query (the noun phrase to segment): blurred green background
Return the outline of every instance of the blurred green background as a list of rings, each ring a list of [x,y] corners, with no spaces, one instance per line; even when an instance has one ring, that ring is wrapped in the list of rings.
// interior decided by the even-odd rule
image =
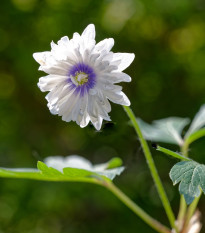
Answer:
[[[128,119],[120,106],[114,105],[110,114],[113,122],[104,124],[102,130],[98,132],[91,126],[82,129],[74,123],[63,122],[60,117],[51,115],[46,105],[45,94],[40,91],[37,86],[38,78],[45,74],[38,71],[38,65],[31,56],[34,52],[50,50],[50,41],[56,42],[64,35],[72,36],[73,32],[81,32],[90,23],[95,23],[97,33],[96,40],[113,37],[116,43],[113,52],[134,52],[136,56],[134,63],[125,71],[134,79],[131,83],[123,84],[124,91],[131,100],[132,107],[137,116],[148,122],[170,116],[193,117],[205,100],[205,0],[197,0],[90,0],[2,0],[0,8],[0,102],[1,106],[0,119],[0,167],[35,167],[37,161],[51,155],[65,155],[76,154],[83,155],[94,163],[105,162],[115,156],[121,157],[127,169],[123,174],[114,181],[117,185],[149,213],[164,223],[169,224],[155,189],[137,138],[133,130],[128,123]],[[128,232],[154,232],[111,194],[103,188],[87,184],[63,183],[54,183],[25,180],[0,179],[0,233],[88,233],[96,232],[100,233],[115,232],[121,233]],[[151,149],[163,180],[170,200],[176,214],[179,200],[177,187],[173,187],[168,175],[168,171],[175,162]],[[204,138],[193,144],[191,152],[198,161],[205,163]],[[200,210],[205,209],[205,197],[200,202]],[[177,151],[178,148],[168,145],[164,145]]]

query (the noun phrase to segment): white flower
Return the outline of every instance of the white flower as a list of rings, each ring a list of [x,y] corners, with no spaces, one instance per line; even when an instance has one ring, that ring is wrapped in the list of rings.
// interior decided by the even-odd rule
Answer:
[[[56,169],[63,173],[63,169],[68,167],[70,168],[74,168],[81,169],[93,172],[99,174],[97,175],[102,175],[107,177],[112,180],[114,179],[116,175],[120,175],[124,170],[124,167],[118,167],[110,169],[106,169],[109,167],[109,163],[110,162],[96,165],[94,165],[88,160],[80,156],[76,155],[71,155],[66,157],[58,156],[53,156],[47,157],[44,161],[45,164],[49,167],[51,167]]]
[[[109,100],[115,103],[128,106],[130,102],[126,95],[122,91],[122,87],[114,84],[121,82],[131,82],[131,77],[121,71],[125,69],[130,65],[134,58],[134,54],[124,53],[114,53],[110,51],[114,44],[114,40],[112,38],[106,39],[96,44],[95,37],[95,28],[93,24],[89,24],[81,35],[74,33],[73,38],[69,40],[66,36],[61,38],[56,45],[53,41],[51,44],[51,51],[47,52],[35,53],[33,55],[34,59],[41,65],[39,69],[49,74],[48,75],[39,79],[38,85],[42,92],[48,91],[49,92],[46,98],[48,102],[48,106],[52,114],[59,114],[65,122],[75,121],[82,127],[86,127],[90,120],[98,131],[101,127],[103,119],[110,121],[110,118],[108,114],[111,110]]]

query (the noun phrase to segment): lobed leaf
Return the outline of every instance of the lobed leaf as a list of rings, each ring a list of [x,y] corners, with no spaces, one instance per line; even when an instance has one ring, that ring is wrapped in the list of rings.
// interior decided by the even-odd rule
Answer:
[[[195,198],[199,196],[201,192],[200,189],[205,193],[205,165],[197,163],[198,162],[192,161],[183,161],[178,163],[173,166],[170,172],[170,177],[173,182],[174,185],[180,182],[179,187],[179,191],[184,197],[188,205],[189,204],[195,199]]]
[[[171,118],[167,118],[159,120],[154,121],[151,125],[146,123],[140,119],[137,119],[137,120],[142,131],[143,136],[148,140],[151,140],[157,142],[162,142],[174,144],[181,145],[183,144],[183,140],[181,136],[182,131],[185,126],[189,123],[189,119],[188,118],[170,117]]]
[[[185,138],[187,138],[192,134],[197,131],[204,126],[205,126],[205,105],[202,105],[200,109],[195,116],[185,136]]]

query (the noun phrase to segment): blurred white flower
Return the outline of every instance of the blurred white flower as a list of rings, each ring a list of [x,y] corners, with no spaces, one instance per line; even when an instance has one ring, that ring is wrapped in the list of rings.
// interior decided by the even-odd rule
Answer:
[[[55,168],[61,172],[63,172],[63,169],[68,167],[71,168],[83,169],[89,171],[96,173],[99,175],[102,175],[107,177],[112,180],[114,179],[116,175],[120,175],[124,170],[124,168],[123,166],[110,169],[108,169],[109,165],[109,163],[110,162],[96,165],[94,165],[88,160],[80,156],[76,155],[73,155],[65,157],[61,156],[53,156],[47,157],[44,161],[45,164],[49,167]]]
[[[183,229],[184,225],[184,221],[176,221],[176,223],[180,231],[180,232],[187,233],[199,233],[201,231],[202,225],[200,221],[201,213],[197,210],[191,218],[187,227]],[[173,228],[171,232],[172,233],[176,233],[176,232]]]
[[[53,41],[51,44],[51,51],[47,52],[35,53],[33,55],[34,59],[41,65],[39,69],[49,74],[48,75],[39,79],[38,85],[42,92],[49,91],[47,96],[48,106],[52,114],[59,114],[65,122],[75,121],[82,127],[86,127],[90,120],[98,131],[101,127],[103,119],[110,121],[110,118],[108,114],[112,109],[108,100],[118,104],[129,106],[130,102],[126,95],[122,91],[122,87],[114,84],[121,82],[131,82],[131,77],[121,71],[125,69],[129,66],[134,59],[134,54],[124,53],[114,53],[110,51],[114,44],[114,40],[112,38],[106,39],[96,44],[95,37],[95,28],[93,24],[89,24],[81,35],[74,33],[73,37],[70,41],[68,37],[62,37],[56,45]]]

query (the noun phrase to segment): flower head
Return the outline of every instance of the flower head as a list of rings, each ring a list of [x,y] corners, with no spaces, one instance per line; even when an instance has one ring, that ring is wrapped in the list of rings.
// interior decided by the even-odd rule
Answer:
[[[56,45],[53,41],[51,44],[51,51],[47,52],[34,53],[33,55],[35,60],[40,64],[39,70],[45,71],[48,75],[39,79],[38,85],[42,92],[48,91],[49,92],[46,98],[48,102],[48,106],[52,114],[59,114],[65,122],[75,121],[82,127],[86,127],[90,120],[98,131],[101,127],[103,119],[110,121],[110,118],[108,114],[111,110],[109,100],[115,103],[123,105],[130,105],[130,101],[122,91],[122,87],[114,84],[121,82],[121,81],[130,82],[131,80],[130,76],[122,72],[125,69],[130,65],[134,58],[134,54],[124,53],[114,53],[110,51],[114,44],[114,40],[112,38],[106,39],[96,44],[95,37],[95,28],[93,24],[89,24],[81,35],[74,33],[73,37],[70,41],[68,37],[62,37]]]

